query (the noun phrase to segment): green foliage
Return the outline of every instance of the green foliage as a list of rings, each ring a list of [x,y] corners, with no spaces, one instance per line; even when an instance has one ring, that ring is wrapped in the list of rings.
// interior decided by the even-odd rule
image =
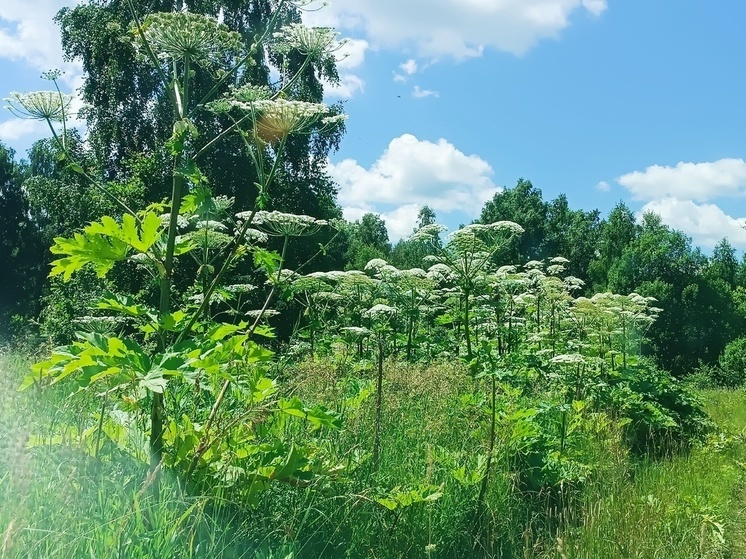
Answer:
[[[713,375],[713,379],[717,385],[729,388],[738,388],[746,384],[746,337],[740,337],[729,343],[725,348],[719,360],[719,367]]]

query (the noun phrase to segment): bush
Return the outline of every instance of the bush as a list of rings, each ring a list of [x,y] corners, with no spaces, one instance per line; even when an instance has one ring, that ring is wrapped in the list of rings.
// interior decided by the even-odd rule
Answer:
[[[719,360],[719,374],[715,379],[716,383],[720,386],[728,388],[738,388],[746,385],[746,337],[741,337],[731,342],[725,347],[724,351]]]

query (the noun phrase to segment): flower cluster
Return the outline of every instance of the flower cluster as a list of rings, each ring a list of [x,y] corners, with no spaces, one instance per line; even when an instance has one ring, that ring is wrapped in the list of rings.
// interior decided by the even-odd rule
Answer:
[[[253,222],[259,230],[269,235],[285,237],[309,236],[318,232],[323,226],[327,225],[327,221],[304,215],[292,214],[275,211],[270,212],[266,211],[259,211],[255,213]],[[251,212],[242,212],[235,215],[238,220],[246,220],[251,214]]]
[[[344,43],[337,40],[337,33],[333,28],[325,27],[308,27],[298,23],[292,23],[273,34],[275,51],[282,54],[286,54],[295,49],[302,54],[316,60],[322,60],[341,48]]]
[[[4,107],[18,118],[40,120],[52,122],[60,122],[66,119],[69,114],[69,108],[72,101],[72,96],[55,91],[39,91],[27,93],[10,92],[10,97],[3,99],[9,104]]]
[[[253,291],[257,289],[257,286],[250,284],[232,284],[234,285],[229,285],[224,288],[228,292],[237,294],[242,293],[248,293]]]
[[[424,226],[414,233],[409,239],[413,241],[418,241],[431,242],[436,240],[440,234],[448,229],[446,226],[438,224],[430,224]]]
[[[377,304],[363,313],[364,316],[373,320],[385,319],[389,319],[398,313],[397,309],[393,307],[383,304]]]
[[[259,135],[266,141],[275,141],[294,133],[302,133],[306,131],[314,124],[329,113],[329,108],[326,104],[283,99],[274,100],[259,100],[250,104],[249,108],[257,113],[256,124]]]
[[[187,57],[201,65],[211,64],[227,56],[236,55],[242,51],[243,45],[240,34],[230,31],[226,26],[207,16],[185,12],[172,12],[168,13],[155,13],[147,16],[142,29],[145,41],[149,44],[157,57],[161,59],[182,59]],[[132,32],[137,35],[138,45],[143,39],[135,27]]]
[[[370,336],[371,332],[366,328],[360,327],[351,326],[347,327],[342,327],[340,330],[342,333],[355,340],[364,338]]]

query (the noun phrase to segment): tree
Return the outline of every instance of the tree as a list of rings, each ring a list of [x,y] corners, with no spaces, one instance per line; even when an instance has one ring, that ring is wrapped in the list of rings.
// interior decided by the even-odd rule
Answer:
[[[738,262],[735,256],[736,249],[729,243],[728,238],[723,238],[714,248],[706,270],[707,275],[714,279],[718,278],[724,281],[733,290],[736,286],[738,271]]]
[[[0,263],[4,269],[0,277],[0,335],[7,337],[12,334],[11,320],[15,315],[29,319],[35,316],[44,275],[41,256],[42,248],[37,228],[30,218],[28,200],[22,188],[24,169],[14,161],[14,151],[0,143]]]
[[[347,233],[349,237],[349,243],[345,259],[347,263],[347,269],[353,269],[362,270],[369,261],[375,258],[387,259],[391,252],[391,245],[389,241],[388,232],[384,221],[378,214],[366,213],[357,221],[347,228]]]
[[[600,226],[600,230],[597,251],[589,265],[588,271],[589,279],[594,289],[598,291],[607,289],[609,281],[608,275],[612,267],[619,259],[628,245],[636,238],[638,231],[634,214],[623,202],[619,202],[612,210],[607,218]]]
[[[660,216],[647,212],[643,217],[638,236],[623,251],[619,260],[612,265],[609,274],[609,286],[612,290],[624,292],[634,291],[658,299],[656,305],[665,310],[650,331],[651,348],[660,365],[680,376],[692,371],[700,361],[712,362],[718,357],[724,342],[719,338],[724,328],[721,311],[728,305],[728,293],[708,284],[701,274],[707,260],[699,250],[692,247],[691,240],[679,231],[675,231],[663,224]]]
[[[408,238],[404,238],[399,240],[392,250],[390,258],[393,265],[402,269],[415,268],[420,268],[424,266],[423,261],[425,257],[434,254],[433,244],[430,242],[426,243]],[[425,205],[419,210],[414,233],[423,228],[436,223],[436,214],[429,206]],[[438,234],[432,241],[439,247],[442,243]]]
[[[63,8],[56,17],[62,32],[63,51],[68,58],[81,61],[85,74],[81,95],[87,106],[83,111],[94,156],[106,179],[130,180],[137,177],[146,185],[148,201],[159,201],[170,195],[170,175],[163,172],[168,155],[165,145],[172,132],[172,113],[168,94],[155,68],[140,63],[142,55],[131,41],[123,41],[122,36],[134,23],[128,0],[99,0],[71,8]],[[305,57],[296,52],[281,54],[258,40],[271,23],[282,25],[300,21],[300,13],[293,3],[276,0],[236,0],[221,2],[198,0],[179,0],[180,9],[196,14],[220,17],[225,24],[239,33],[248,48],[255,47],[243,69],[216,84],[215,75],[229,70],[235,59],[227,56],[214,71],[192,64],[191,104],[194,108],[216,86],[216,94],[227,93],[231,86],[266,86],[275,91],[282,87],[295,98],[311,102],[321,102],[323,95],[322,79],[334,83],[338,79],[334,55],[328,55],[308,63]],[[267,198],[268,209],[303,212],[318,218],[329,219],[341,216],[335,201],[335,186],[326,173],[326,156],[339,145],[344,126],[324,127],[317,125],[302,135],[288,139],[285,148],[288,157],[276,175],[281,186]],[[200,168],[216,195],[233,196],[238,209],[248,208],[257,194],[253,166],[246,153],[243,140],[237,134],[221,137],[219,146],[204,157]],[[192,116],[201,132],[197,144],[215,136],[231,122],[223,116],[198,111]],[[157,0],[149,3],[137,3],[141,20],[149,14],[173,10],[174,1]],[[271,67],[279,71],[279,83],[271,82]]]
[[[567,271],[572,275],[587,280],[590,265],[595,256],[601,231],[600,213],[597,209],[586,213],[582,210],[570,210],[566,195],[562,194],[548,204],[545,245],[543,252],[545,257],[561,256],[570,260],[565,266]]]
[[[520,178],[514,188],[507,188],[488,201],[483,208],[479,219],[479,223],[487,224],[499,221],[512,221],[522,226],[525,230],[525,234],[514,239],[512,244],[502,255],[508,263],[520,263],[545,257],[544,248],[548,208],[543,199],[541,190],[533,186],[531,182]]]

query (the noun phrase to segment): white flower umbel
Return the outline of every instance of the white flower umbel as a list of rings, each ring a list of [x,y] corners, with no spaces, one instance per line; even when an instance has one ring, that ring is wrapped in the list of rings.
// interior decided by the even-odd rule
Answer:
[[[234,284],[225,287],[225,290],[231,293],[248,293],[256,290],[257,286],[250,284]]]
[[[397,309],[384,304],[377,304],[363,313],[364,316],[373,320],[390,319],[398,313]]]
[[[366,328],[360,327],[351,326],[347,327],[342,327],[340,330],[343,335],[352,339],[356,340],[361,339],[367,337],[371,335],[371,331]]]
[[[207,230],[221,232],[227,232],[227,227],[221,222],[213,220],[202,220],[195,223],[195,228],[198,230]]]
[[[444,232],[448,229],[446,226],[438,224],[430,224],[424,226],[415,232],[410,238],[411,241],[417,241],[430,242],[435,241],[439,237],[440,233]]]
[[[582,355],[578,354],[561,354],[563,355],[558,355],[552,358],[550,362],[557,364],[580,364],[585,363],[586,359]]]
[[[258,319],[260,317],[267,319],[279,315],[280,313],[279,311],[272,309],[267,309],[263,310],[250,310],[245,313],[247,318],[254,320]]]
[[[335,29],[327,27],[308,27],[299,23],[293,23],[283,27],[280,31],[273,34],[275,50],[279,53],[286,54],[295,49],[302,54],[316,60],[322,60],[340,49],[345,43],[337,40],[338,34]]]
[[[190,224],[188,219],[182,215],[178,215],[177,220],[177,230],[183,230],[188,228]],[[170,222],[170,214],[166,213],[159,216],[161,223],[164,227],[168,226]]]
[[[243,44],[240,34],[233,32],[213,18],[203,15],[185,12],[154,13],[147,17],[143,25],[143,35],[157,57],[161,59],[173,59],[180,60],[186,57],[203,66],[223,59],[227,56],[240,54]],[[132,30],[136,37],[136,47],[142,46],[142,40],[136,28]]]
[[[273,236],[288,237],[310,236],[315,234],[324,226],[328,224],[327,220],[317,219],[306,215],[292,214],[275,211],[270,212],[266,211],[259,211],[255,213],[253,223],[259,230]],[[242,220],[247,219],[251,212],[243,212],[236,215],[237,219]]]
[[[489,230],[494,231],[500,231],[515,235],[519,235],[524,233],[524,228],[518,224],[514,222],[510,221],[500,221],[485,225]]]
[[[55,91],[39,91],[27,93],[10,92],[10,97],[3,99],[8,104],[4,107],[18,118],[39,120],[53,122],[60,122],[66,119],[69,115],[69,108],[72,101],[72,96]]]
[[[378,271],[389,264],[386,261],[380,258],[374,258],[367,263],[364,268],[365,271]]]
[[[256,244],[260,243],[263,244],[268,242],[269,236],[265,233],[256,229],[248,228],[245,233],[244,237],[246,241],[252,244]]]
[[[261,100],[250,103],[239,103],[235,105],[254,114],[258,133],[266,141],[275,141],[291,134],[302,133],[307,131],[322,118],[329,115],[330,109],[326,104],[283,99]]]

